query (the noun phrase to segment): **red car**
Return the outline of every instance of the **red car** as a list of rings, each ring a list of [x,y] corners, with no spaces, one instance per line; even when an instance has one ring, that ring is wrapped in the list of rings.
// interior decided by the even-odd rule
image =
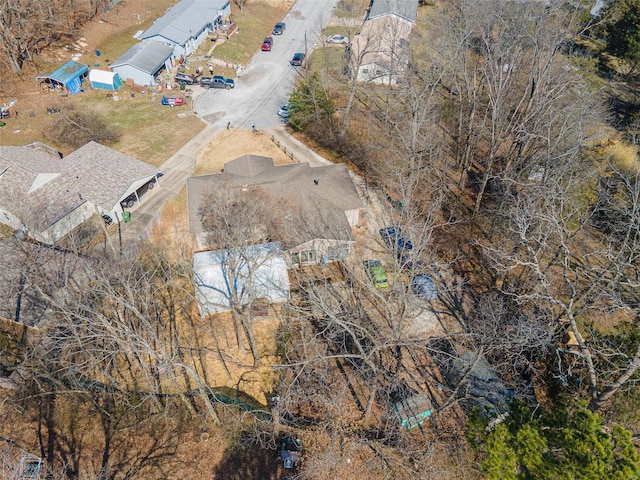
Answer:
[[[273,42],[273,40],[271,36],[265,38],[262,44],[261,50],[264,51],[271,51]]]
[[[178,106],[182,106],[186,104],[186,103],[182,97],[167,96],[163,96],[161,99],[161,104],[170,106],[172,108]]]

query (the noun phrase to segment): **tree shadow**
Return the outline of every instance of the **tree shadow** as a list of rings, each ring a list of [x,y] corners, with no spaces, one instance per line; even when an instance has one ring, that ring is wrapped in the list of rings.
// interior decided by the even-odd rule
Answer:
[[[223,460],[213,469],[214,478],[219,478],[227,480],[243,480],[250,479],[273,480],[281,478],[280,473],[280,462],[278,459],[276,451],[258,446],[253,446],[250,448],[244,448],[239,445],[233,445],[226,450]]]

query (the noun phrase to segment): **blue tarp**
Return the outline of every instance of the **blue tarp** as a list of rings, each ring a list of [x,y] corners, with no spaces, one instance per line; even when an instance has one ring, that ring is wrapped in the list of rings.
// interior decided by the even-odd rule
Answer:
[[[65,87],[70,93],[75,94],[80,90],[82,81],[89,71],[88,66],[79,63],[71,60],[50,74],[36,76],[36,80],[44,80],[50,83],[56,83]]]

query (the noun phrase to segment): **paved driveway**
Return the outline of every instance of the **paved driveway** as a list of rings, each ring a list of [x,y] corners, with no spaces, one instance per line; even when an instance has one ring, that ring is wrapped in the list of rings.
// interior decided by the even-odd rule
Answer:
[[[299,74],[298,69],[289,65],[289,61],[295,52],[311,52],[314,44],[328,20],[337,0],[297,0],[284,20],[286,27],[283,35],[274,36],[274,44],[271,52],[257,51],[252,60],[236,80],[236,87],[232,90],[217,89],[204,91],[197,96],[193,109],[209,125],[188,142],[158,168],[164,174],[159,183],[159,187],[145,197],[143,201],[132,209],[132,223],[121,223],[121,234],[125,242],[147,238],[154,219],[158,217],[164,205],[178,194],[184,186],[187,178],[195,172],[198,152],[214,139],[230,122],[233,128],[251,128],[268,129],[279,135],[289,136],[282,127],[282,121],[276,114],[278,107],[287,101],[295,78]],[[306,161],[305,155],[314,163],[318,162],[317,156],[293,139],[289,139],[290,145],[298,151],[297,161]]]
[[[234,90],[209,90],[197,97],[194,110],[207,122],[220,126],[226,126],[229,121],[234,128],[249,128],[253,125],[260,129],[273,126],[282,122],[276,114],[278,108],[288,100],[294,81],[304,67],[292,67],[289,62],[295,52],[310,53],[324,26],[328,20],[337,0],[298,0],[283,21],[287,24],[283,35],[274,35],[272,51],[267,52],[257,51],[250,63],[238,76]]]

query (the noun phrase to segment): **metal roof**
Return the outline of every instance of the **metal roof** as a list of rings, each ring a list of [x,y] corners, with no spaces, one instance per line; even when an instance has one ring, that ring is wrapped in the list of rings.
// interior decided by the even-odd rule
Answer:
[[[150,41],[148,42],[142,42],[134,45],[115,61],[111,64],[111,68],[127,65],[134,67],[143,72],[153,75],[163,66],[166,61],[173,53],[173,47],[157,41]]]
[[[396,15],[405,19],[413,23],[416,21],[419,0],[373,0],[372,4],[367,17],[369,19],[380,16],[389,15]]]
[[[179,45],[184,45],[189,39],[198,35],[206,25],[211,24],[223,11],[229,4],[228,0],[183,0],[171,8],[166,14],[156,20],[153,25],[140,35],[140,39],[148,39],[154,36],[160,36]]]
[[[70,60],[53,72],[45,75],[37,75],[36,80],[47,79],[52,80],[66,86],[76,78],[85,74],[89,71],[88,66],[85,65],[72,60]]]

